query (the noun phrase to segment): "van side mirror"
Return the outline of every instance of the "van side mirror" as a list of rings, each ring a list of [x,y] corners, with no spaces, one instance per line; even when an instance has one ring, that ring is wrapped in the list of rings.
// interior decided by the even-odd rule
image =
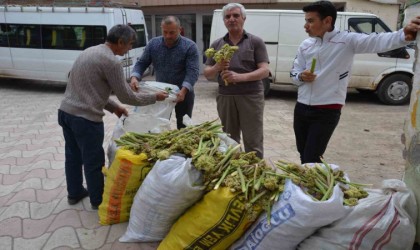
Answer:
[[[378,56],[381,57],[394,58],[409,59],[410,57],[410,56],[405,47],[403,47],[389,51],[381,53],[378,53]]]

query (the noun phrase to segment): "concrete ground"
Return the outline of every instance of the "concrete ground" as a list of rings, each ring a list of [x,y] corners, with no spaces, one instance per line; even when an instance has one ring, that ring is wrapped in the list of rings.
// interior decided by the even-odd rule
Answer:
[[[75,206],[68,205],[64,167],[64,142],[61,129],[57,123],[57,111],[65,89],[63,85],[56,84],[2,79],[0,85],[0,250],[43,249],[155,249],[159,243],[119,243],[118,238],[126,231],[127,223],[122,223],[110,226],[101,226],[98,222],[97,212],[91,210],[89,200],[85,199]],[[343,108],[341,120],[324,157],[329,162],[341,166],[348,174],[351,180],[364,183],[371,183],[378,188],[382,180],[392,178],[401,179],[404,169],[404,161],[401,153],[403,148],[400,139],[408,106],[388,106],[380,104],[374,96],[358,94],[352,91],[348,95],[347,105]],[[271,164],[280,159],[298,162],[299,157],[296,151],[292,123],[296,92],[294,88],[281,88],[275,87],[266,99],[264,119],[265,151],[265,158]],[[192,120],[198,123],[217,118],[215,100],[217,85],[201,78],[196,87],[196,102]],[[117,119],[114,115],[107,113],[104,119],[106,130],[106,137],[104,145],[106,147]]]

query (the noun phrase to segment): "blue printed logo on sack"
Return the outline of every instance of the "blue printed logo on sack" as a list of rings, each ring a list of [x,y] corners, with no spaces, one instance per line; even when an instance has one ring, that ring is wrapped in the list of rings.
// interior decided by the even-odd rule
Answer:
[[[286,222],[295,216],[295,212],[290,203],[286,203],[285,205],[278,208],[278,209],[271,212],[271,225],[268,225],[266,216],[258,222],[253,229],[246,238],[245,242],[240,246],[233,249],[236,250],[255,250],[260,243],[269,232],[274,228]],[[288,201],[291,196],[291,192],[287,191],[282,194],[279,203],[284,203]]]
[[[283,192],[280,198],[281,202],[283,199],[284,201],[288,201],[290,198],[292,193],[290,191],[287,191]]]

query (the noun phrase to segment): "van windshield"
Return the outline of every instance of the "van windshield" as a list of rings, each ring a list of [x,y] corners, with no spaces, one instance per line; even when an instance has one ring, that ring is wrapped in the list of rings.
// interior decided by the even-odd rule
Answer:
[[[390,28],[378,18],[349,18],[348,23],[348,30],[353,31],[351,32],[364,33],[369,34],[375,32],[379,33],[384,32],[391,32]]]
[[[146,34],[145,27],[143,24],[139,24],[137,25],[130,25],[135,31],[137,35],[137,39],[135,43],[134,43],[132,48],[138,48],[146,46]]]

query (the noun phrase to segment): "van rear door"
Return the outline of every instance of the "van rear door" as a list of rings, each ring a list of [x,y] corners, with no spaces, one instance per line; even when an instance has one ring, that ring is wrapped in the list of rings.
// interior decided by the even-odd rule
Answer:
[[[278,35],[279,46],[277,57],[277,62],[275,82],[278,83],[292,83],[290,77],[290,71],[292,68],[294,59],[298,50],[300,43],[308,37],[304,29],[305,19],[303,12],[281,12],[280,15],[280,25]]]
[[[279,14],[276,12],[271,12],[267,11],[262,14],[257,11],[253,12],[249,11],[251,12],[247,12],[246,20],[244,24],[244,29],[248,32],[261,38],[264,42],[266,46],[267,52],[269,57],[270,65],[269,63],[270,72],[276,72],[276,68],[278,67],[277,57],[278,58],[279,30]],[[227,30],[228,29],[224,28],[226,34]]]
[[[5,18],[5,8],[4,6],[0,6],[0,75],[7,76],[7,72],[13,68],[12,60],[11,56],[10,47],[9,49],[8,35],[10,32],[10,30],[6,23]]]
[[[6,7],[9,9],[4,14],[7,25],[10,48],[10,53],[14,69],[11,73],[12,73],[11,77],[17,76],[20,78],[45,79],[45,70],[42,53],[41,44],[41,34],[40,17],[36,7]]]
[[[123,9],[121,8],[119,13],[116,9],[115,14],[115,24],[125,24],[131,26],[135,30],[137,35],[137,39],[132,48],[124,57],[118,57],[122,60],[122,64],[124,67],[124,71],[127,79],[129,79],[131,73],[135,63],[138,57],[140,57],[143,53],[148,40],[147,38],[147,34],[144,16],[142,10],[128,9]]]

